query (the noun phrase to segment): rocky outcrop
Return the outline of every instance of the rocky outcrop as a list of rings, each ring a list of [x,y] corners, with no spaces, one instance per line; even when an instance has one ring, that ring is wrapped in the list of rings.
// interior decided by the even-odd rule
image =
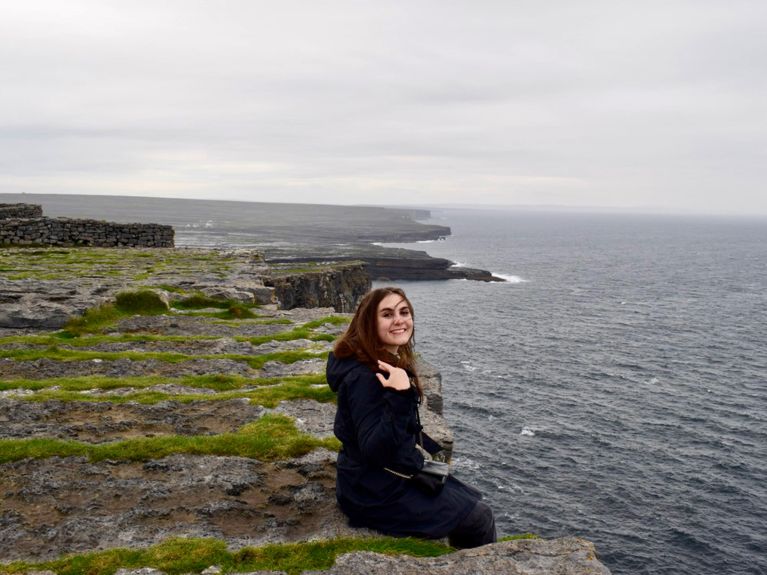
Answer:
[[[430,256],[424,251],[385,247],[372,244],[368,245],[338,246],[331,247],[294,245],[287,249],[269,249],[265,251],[265,260],[272,265],[291,265],[296,266],[313,264],[324,261],[360,261],[365,263],[366,270],[373,280],[383,281],[392,280],[421,280],[425,281],[453,279],[468,279],[480,281],[506,281],[485,270],[463,267],[458,267],[450,260]]]
[[[120,281],[111,286],[97,283],[26,279],[12,281],[0,277],[0,328],[20,328],[53,329],[60,328],[73,316],[82,314],[88,309],[105,302],[124,286]]]
[[[281,272],[277,268],[271,278],[265,279],[265,284],[274,288],[275,294],[282,308],[289,309],[300,307],[333,307],[336,311],[348,313],[353,312],[361,297],[371,289],[371,280],[363,265],[356,263],[340,264],[331,269],[307,270],[290,273]]]
[[[64,326],[70,317],[82,314],[88,309],[113,300],[118,292],[142,286],[161,286],[172,291],[162,294],[172,302],[181,297],[172,290],[177,289],[186,293],[201,293],[209,297],[245,303],[267,305],[277,303],[284,309],[300,307],[331,307],[340,312],[351,312],[372,283],[361,263],[326,264],[320,267],[286,273],[267,265],[258,251],[243,249],[210,250],[139,248],[120,250],[77,248],[47,248],[31,252],[26,248],[0,248],[0,261],[6,269],[0,272],[0,328],[56,329]],[[67,262],[60,279],[41,279],[50,275],[50,268],[30,269],[30,254],[45,261],[52,260],[51,267],[59,260]],[[211,274],[205,266],[218,268]]]

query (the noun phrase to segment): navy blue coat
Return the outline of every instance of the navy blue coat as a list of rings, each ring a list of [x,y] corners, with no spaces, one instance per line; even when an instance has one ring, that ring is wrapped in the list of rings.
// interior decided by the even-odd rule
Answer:
[[[338,406],[333,430],[343,445],[337,459],[337,498],[340,508],[348,517],[352,526],[369,527],[390,535],[435,538],[445,537],[467,516],[481,496],[476,490],[463,484],[451,475],[440,495],[428,495],[406,480],[385,471],[384,467],[406,472],[416,471],[423,466],[423,456],[415,446],[419,429],[417,417],[417,394],[414,389],[398,391],[383,386],[370,368],[353,358],[337,360],[331,352],[326,371],[328,384],[338,395]]]

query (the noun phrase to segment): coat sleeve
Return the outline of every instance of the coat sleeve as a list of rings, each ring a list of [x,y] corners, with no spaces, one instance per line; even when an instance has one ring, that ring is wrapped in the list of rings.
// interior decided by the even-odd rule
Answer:
[[[413,439],[413,430],[408,429],[412,415],[413,401],[411,390],[397,391],[386,388],[381,384],[372,372],[361,374],[348,383],[347,388],[349,408],[359,448],[366,463],[382,467],[392,463],[398,451]]]

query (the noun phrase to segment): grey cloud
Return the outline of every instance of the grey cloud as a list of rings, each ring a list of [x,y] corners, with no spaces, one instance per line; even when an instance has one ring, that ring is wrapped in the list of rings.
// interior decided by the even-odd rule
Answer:
[[[154,188],[188,196],[259,200],[276,192],[285,200],[305,201],[312,190],[321,190],[327,202],[382,203],[381,190],[393,201],[418,203],[475,200],[496,203],[572,203],[578,205],[638,206],[767,212],[767,201],[760,193],[765,176],[767,42],[761,29],[767,10],[763,2],[526,2],[309,2],[191,1],[147,2],[29,0],[0,7],[0,65],[4,87],[0,94],[0,191],[55,191],[59,180],[62,192],[116,185],[121,193],[146,193]]]

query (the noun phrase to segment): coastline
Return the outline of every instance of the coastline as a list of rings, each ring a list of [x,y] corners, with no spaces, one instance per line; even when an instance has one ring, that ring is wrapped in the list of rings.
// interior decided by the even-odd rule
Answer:
[[[177,246],[212,248],[226,246],[249,248],[262,252],[267,262],[275,264],[291,264],[360,261],[364,262],[372,280],[428,280],[467,279],[479,281],[505,281],[485,270],[453,267],[454,262],[443,258],[433,257],[424,251],[389,248],[375,244],[439,240],[451,234],[450,227],[420,222],[429,215],[427,210],[377,207],[235,202],[104,196],[88,196],[37,194],[0,194],[0,203],[36,203],[42,205],[44,213],[51,217],[106,219],[120,223],[152,223],[174,226]]]

